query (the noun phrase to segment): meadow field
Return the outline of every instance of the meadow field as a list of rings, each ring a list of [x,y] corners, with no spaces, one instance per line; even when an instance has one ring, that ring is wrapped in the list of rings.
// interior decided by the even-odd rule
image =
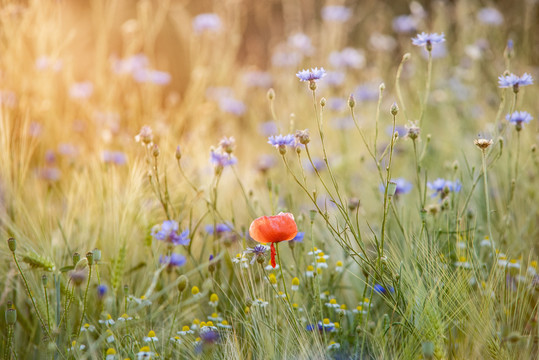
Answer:
[[[91,0],[85,1],[5,0],[0,3],[0,310],[0,355],[4,359],[518,359],[539,359],[539,159],[536,151],[539,138],[539,2],[535,0],[495,1],[255,0]]]

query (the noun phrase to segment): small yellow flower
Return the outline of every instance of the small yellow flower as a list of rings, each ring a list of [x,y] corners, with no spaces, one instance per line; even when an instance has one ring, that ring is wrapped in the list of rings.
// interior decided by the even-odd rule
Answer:
[[[219,298],[217,294],[213,293],[210,297],[210,300],[209,305],[213,307],[217,307],[219,300]]]
[[[191,290],[192,295],[196,296],[197,295],[201,292],[200,291],[198,287],[197,286],[193,286]]]

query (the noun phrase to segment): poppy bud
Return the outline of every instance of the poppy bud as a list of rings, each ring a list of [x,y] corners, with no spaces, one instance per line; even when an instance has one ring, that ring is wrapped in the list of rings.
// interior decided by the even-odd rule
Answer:
[[[77,252],[75,252],[72,256],[73,265],[76,266],[77,264],[80,260],[80,254]]]
[[[352,93],[349,97],[348,102],[348,104],[350,108],[354,108],[356,103],[354,97]]]
[[[13,308],[8,308],[5,313],[5,320],[7,325],[13,325],[16,323],[17,317],[17,313],[15,309]]]
[[[179,278],[178,284],[177,286],[180,293],[182,293],[188,286],[188,279],[185,275],[181,275]]]
[[[93,265],[94,261],[94,256],[93,252],[87,252],[86,257],[89,266]]]
[[[101,260],[101,251],[99,249],[95,248],[93,251],[93,259],[96,264]]]
[[[17,243],[15,238],[9,238],[8,241],[8,246],[11,251],[14,252],[16,251]]]

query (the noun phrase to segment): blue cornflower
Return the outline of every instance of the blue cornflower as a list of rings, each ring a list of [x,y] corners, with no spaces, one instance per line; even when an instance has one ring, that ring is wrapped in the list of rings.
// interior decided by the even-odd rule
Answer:
[[[387,291],[383,286],[379,284],[375,284],[374,287],[374,291],[379,294],[381,295],[385,295],[387,292]],[[393,287],[389,287],[389,292],[393,293],[394,292],[394,288]]]
[[[329,22],[346,22],[352,15],[352,11],[348,8],[344,6],[336,5],[324,6],[321,11],[321,15],[323,20]]]
[[[246,107],[244,103],[242,101],[235,99],[231,97],[225,97],[219,100],[219,106],[222,111],[233,115],[239,116],[243,115],[246,111]]]
[[[439,178],[432,182],[428,182],[427,185],[430,189],[435,191],[435,192],[432,196],[436,196],[439,192],[442,196],[442,198],[446,196],[448,191],[449,192],[459,192],[461,188],[461,183],[457,180],[454,182],[440,178]]]
[[[216,167],[222,168],[228,166],[234,165],[237,163],[237,159],[233,156],[231,154],[218,152],[212,149],[210,155],[210,162]]]
[[[303,242],[303,241],[305,234],[304,232],[298,232],[296,235],[291,241],[296,242]]]
[[[74,99],[86,99],[90,97],[92,95],[94,88],[93,84],[91,82],[85,81],[87,82],[83,82],[75,83],[70,87],[69,92],[70,97]]]
[[[340,51],[336,51],[332,52],[329,56],[329,61],[333,67],[338,68],[347,68],[358,69],[363,68],[366,62],[365,56],[363,52],[352,48],[348,47]]]
[[[166,264],[170,267],[178,267],[183,266],[186,262],[186,257],[180,254],[177,253],[173,253],[169,256],[160,256],[159,261],[162,264]]]
[[[413,16],[409,15],[402,15],[394,18],[392,22],[392,26],[394,31],[398,33],[411,33],[416,31],[417,27],[417,21]]]
[[[520,77],[512,73],[506,76],[502,75],[498,77],[498,83],[500,88],[507,88],[512,87],[514,92],[517,93],[519,89],[519,87],[533,84],[533,79],[531,75],[527,73],[525,73]]]
[[[106,150],[102,152],[102,161],[105,163],[109,163],[118,165],[122,165],[126,164],[127,160],[126,154],[120,151],[108,151]]]
[[[194,19],[192,23],[193,29],[195,33],[200,34],[206,32],[218,32],[221,28],[221,19],[217,14],[213,13],[205,13],[197,15]]]
[[[206,225],[205,230],[209,235],[213,235],[215,230],[218,236],[219,235],[226,232],[232,231],[232,226],[226,223],[220,223],[215,225],[215,229],[214,229],[214,225]]]
[[[205,326],[200,329],[199,334],[201,341],[205,344],[212,344],[218,341],[219,339],[219,333],[216,327],[212,326]]]
[[[305,82],[308,81],[312,82],[320,79],[326,75],[326,72],[322,66],[320,69],[316,68],[306,69],[299,71],[296,75],[300,80]]]
[[[165,220],[161,226],[157,225],[153,227],[151,234],[154,239],[162,241],[175,245],[188,245],[190,241],[189,236],[189,231],[188,229],[179,234],[179,226],[177,222],[173,220]]]
[[[158,85],[167,85],[171,80],[171,75],[167,72],[155,70],[145,68],[143,69],[138,69],[134,71],[133,76],[134,80],[139,83],[152,83]]]
[[[254,246],[253,248],[249,248],[244,251],[244,254],[252,254],[253,256],[250,263],[252,264],[259,258],[265,259],[265,256],[266,252],[271,248],[268,246],[259,244],[259,245]]]
[[[420,33],[422,34],[417,34],[416,38],[412,38],[412,41],[413,45],[420,46],[425,46],[428,51],[432,51],[432,44],[435,44],[445,42],[444,33],[440,34],[434,33],[428,34],[424,32]]]
[[[405,194],[409,192],[410,192],[413,186],[412,184],[403,178],[398,178],[396,179],[391,179],[392,182],[396,183],[395,197],[396,196],[401,194]],[[385,186],[382,182],[382,184],[380,184],[379,189],[381,192],[385,192]]]
[[[100,300],[102,300],[106,294],[107,290],[107,286],[105,285],[99,285],[97,288],[97,295]]]
[[[505,119],[512,123],[516,125],[516,130],[519,131],[522,129],[522,124],[525,123],[529,123],[533,118],[528,112],[524,111],[516,111],[511,114],[507,114]]]
[[[276,148],[282,154],[286,153],[286,146],[295,147],[296,143],[295,136],[291,134],[286,134],[288,135],[282,135],[270,136],[268,139],[268,144],[270,144]]]
[[[504,20],[503,16],[501,12],[495,8],[490,7],[486,7],[481,9],[480,9],[478,13],[477,14],[477,19],[481,22],[487,25],[491,25],[496,26],[502,25]]]
[[[335,331],[335,324],[328,319],[326,318],[317,323],[318,329],[321,332],[331,332]]]

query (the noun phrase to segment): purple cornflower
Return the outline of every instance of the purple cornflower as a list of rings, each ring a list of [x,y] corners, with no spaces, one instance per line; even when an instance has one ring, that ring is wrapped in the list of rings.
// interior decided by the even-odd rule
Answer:
[[[352,48],[348,47],[340,51],[336,51],[332,52],[329,56],[329,61],[333,67],[338,68],[345,68],[360,69],[364,67],[366,61],[364,53],[362,51]]]
[[[411,191],[413,186],[412,184],[403,178],[395,178],[397,179],[392,179],[390,180],[396,184],[395,196],[402,195],[400,194],[405,194]],[[385,190],[385,186],[384,184],[380,184],[379,189],[382,192],[386,191]]]
[[[102,300],[106,294],[107,290],[107,286],[105,285],[99,285],[97,288],[97,293],[98,299]]]
[[[346,77],[345,73],[344,73],[340,71],[329,71],[326,76],[325,79],[325,83],[331,86],[337,87],[338,86],[342,85],[344,82]]]
[[[305,235],[305,232],[298,232],[294,238],[289,241],[295,242],[299,242],[302,243]]]
[[[440,34],[434,33],[428,34],[424,32],[420,33],[422,34],[417,34],[416,38],[412,38],[412,41],[413,45],[420,46],[425,46],[428,51],[432,51],[432,44],[435,44],[445,42],[444,33]]]
[[[200,341],[196,343],[195,349],[195,353],[199,354],[203,352],[205,347],[213,345],[219,341],[220,337],[217,327],[213,326],[203,326],[199,331]]]
[[[246,106],[245,105],[242,101],[235,99],[231,97],[225,97],[219,100],[219,106],[222,111],[233,115],[240,116],[244,114],[246,110]]]
[[[102,152],[102,161],[105,163],[109,164],[122,165],[126,164],[127,160],[126,154],[120,151],[108,151],[106,150]]]
[[[264,154],[266,155],[260,155],[257,160],[256,163],[256,167],[258,171],[264,172],[268,171],[270,169],[275,166],[277,161],[276,160],[274,156],[272,155]]]
[[[342,111],[346,109],[347,105],[347,100],[342,98],[336,97],[332,97],[328,99],[327,100],[327,105],[329,109],[336,111]]]
[[[69,92],[69,96],[73,99],[85,99],[89,98],[92,94],[94,89],[93,84],[90,82],[78,82],[80,83],[75,83],[70,87]]]
[[[290,134],[286,134],[288,135],[282,135],[270,136],[268,139],[268,144],[270,144],[279,150],[286,147],[287,146],[291,146],[291,147],[295,145],[295,139],[294,135]]]
[[[205,230],[207,234],[212,235],[214,234],[214,230],[216,234],[219,235],[223,233],[232,231],[232,226],[226,223],[220,223],[215,225],[215,230],[213,225],[207,225],[205,226]]]
[[[193,29],[196,34],[200,34],[206,32],[218,32],[221,28],[221,19],[217,14],[213,13],[205,13],[197,15],[194,19],[192,23]]]
[[[511,114],[506,114],[506,118],[510,123],[515,124],[517,131],[521,130],[524,123],[529,123],[533,118],[528,112],[524,111],[516,111]]]
[[[297,33],[288,37],[287,41],[288,45],[294,49],[299,51],[303,55],[308,56],[312,54],[314,50],[309,36],[303,33]]]
[[[335,325],[334,323],[329,321],[327,318],[322,321],[318,321],[317,326],[318,330],[321,332],[331,332],[335,331]],[[313,330],[316,328],[313,326],[312,325],[311,330]]]
[[[186,257],[183,255],[177,253],[173,253],[169,256],[160,256],[159,261],[162,264],[166,264],[170,267],[178,267],[183,266],[186,262]]]
[[[143,54],[136,54],[131,56],[124,59],[112,58],[111,61],[111,67],[114,73],[119,75],[128,74],[134,74],[138,70],[143,70],[148,66],[149,62],[148,58]]]
[[[359,101],[374,101],[378,100],[380,91],[379,88],[379,84],[373,83],[366,83],[368,84],[363,84],[358,86],[355,90],[353,94],[354,98]]]
[[[300,80],[301,81],[305,82],[307,81],[311,82],[316,81],[322,78],[326,75],[326,72],[322,66],[320,69],[316,68],[313,68],[305,70],[305,69],[298,72],[296,75]]]
[[[489,7],[485,7],[487,8],[483,8],[478,12],[477,17],[477,19],[481,22],[488,25],[498,26],[502,24],[504,20],[503,16],[501,12],[495,8]]]
[[[161,226],[157,225],[152,228],[151,234],[154,239],[162,241],[175,245],[188,245],[190,241],[189,236],[189,231],[188,229],[179,234],[179,226],[177,222],[173,220],[165,220]]]
[[[150,83],[158,85],[167,85],[171,80],[171,75],[167,72],[149,69],[138,69],[134,71],[133,76],[136,82],[141,83]]]
[[[300,63],[302,59],[302,55],[297,51],[293,51],[277,50],[272,56],[271,60],[273,65],[277,67],[295,67]]]
[[[62,155],[67,157],[74,158],[78,155],[79,151],[78,147],[70,143],[62,143],[58,145],[58,153]]]
[[[525,73],[520,77],[512,73],[506,76],[502,75],[498,77],[498,83],[500,88],[507,88],[512,87],[514,92],[517,93],[520,87],[529,85],[533,84],[533,79],[531,75],[527,73]]]
[[[226,153],[219,152],[212,149],[210,153],[210,162],[216,167],[223,168],[223,167],[235,165],[237,163],[237,159],[233,155]]]
[[[38,176],[42,179],[49,181],[54,182],[59,180],[61,176],[61,171],[56,167],[45,167],[38,170]]]
[[[374,291],[379,294],[381,295],[385,295],[387,292],[387,291],[383,286],[379,284],[375,284],[374,287]],[[394,288],[393,287],[389,287],[389,292],[393,293],[394,292]]]
[[[252,70],[243,74],[242,80],[244,84],[248,87],[269,88],[273,82],[271,74],[268,73],[268,72]]]
[[[344,6],[339,6],[333,5],[335,6],[326,6],[322,8],[321,12],[322,20],[330,22],[345,22],[350,19],[352,13],[350,9]]]
[[[260,134],[269,137],[269,136],[277,134],[278,130],[278,128],[277,124],[273,121],[266,121],[268,122],[261,123],[258,128]]]
[[[392,22],[392,26],[394,31],[398,33],[412,33],[416,31],[417,27],[417,22],[415,18],[413,16],[409,15],[402,15],[394,18]]]
[[[430,189],[435,191],[432,196],[433,197],[439,194],[444,198],[450,192],[459,192],[461,189],[461,183],[457,180],[454,182],[440,178],[439,178],[432,182],[428,182],[427,185]]]
[[[252,254],[253,256],[250,263],[252,264],[259,258],[263,258],[264,260],[266,252],[271,248],[268,246],[259,244],[259,245],[254,246],[253,248],[249,248],[244,251],[244,254]]]

